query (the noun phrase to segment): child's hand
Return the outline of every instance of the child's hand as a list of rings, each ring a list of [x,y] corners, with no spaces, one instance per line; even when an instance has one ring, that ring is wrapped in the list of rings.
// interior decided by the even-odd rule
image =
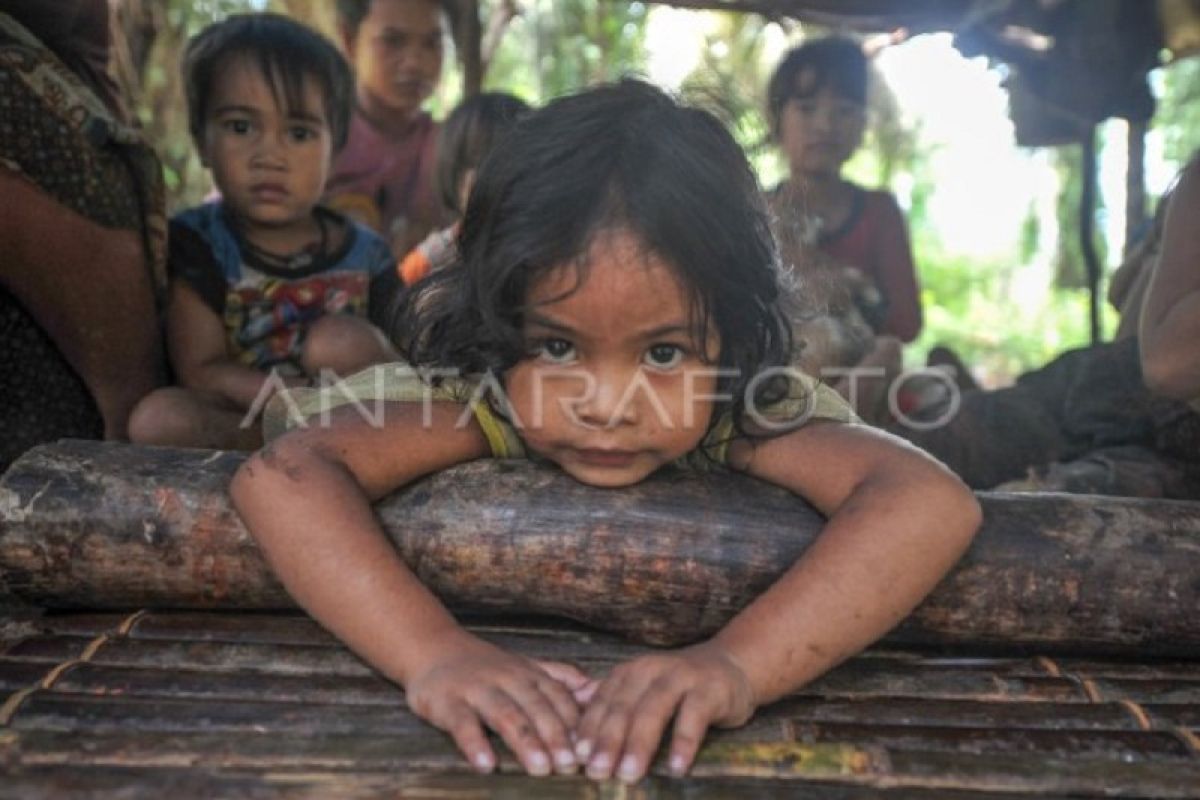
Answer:
[[[590,692],[576,694],[588,704],[577,732],[576,754],[592,779],[606,779],[614,773],[623,781],[632,782],[644,776],[672,714],[676,716],[669,758],[670,770],[680,776],[688,770],[709,726],[736,727],[748,721],[757,706],[747,676],[724,649],[711,642],[669,653],[643,656],[618,666]]]
[[[575,772],[576,764],[569,737],[579,719],[580,709],[572,694],[588,684],[587,676],[574,667],[563,663],[539,662],[516,656],[460,630],[449,643],[437,643],[436,654],[406,682],[406,695],[410,708],[423,719],[448,732],[471,764],[482,772],[489,772],[496,766],[496,757],[484,732],[484,725],[497,732],[531,775],[548,775],[553,768],[565,773]]]

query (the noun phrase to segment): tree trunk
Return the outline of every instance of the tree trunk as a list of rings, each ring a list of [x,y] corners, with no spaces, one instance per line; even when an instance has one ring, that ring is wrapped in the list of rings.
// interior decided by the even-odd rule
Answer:
[[[805,502],[781,489],[736,475],[664,475],[622,491],[597,490],[529,462],[479,461],[432,476],[386,498],[376,507],[381,521],[414,571],[455,610],[558,615],[654,644],[676,644],[710,635],[790,566],[819,532],[823,520]],[[0,595],[48,607],[280,608],[292,605],[227,501],[226,486],[242,455],[222,452],[144,448],[94,442],[64,442],[29,451],[0,480]],[[1085,496],[984,494],[985,524],[967,556],[890,639],[910,644],[1053,647],[1056,651],[1196,656],[1200,646],[1200,504]]]

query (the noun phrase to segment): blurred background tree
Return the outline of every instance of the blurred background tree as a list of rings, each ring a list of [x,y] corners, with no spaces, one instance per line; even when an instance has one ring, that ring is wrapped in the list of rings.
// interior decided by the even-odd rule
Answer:
[[[1030,187],[1023,218],[1003,251],[955,248],[935,209],[947,178],[946,142],[929,128],[941,114],[915,113],[885,80],[878,80],[872,98],[867,143],[846,168],[849,176],[865,185],[890,185],[907,212],[920,272],[926,316],[925,331],[909,352],[915,363],[932,344],[950,344],[989,383],[1001,383],[1088,339],[1087,308],[1076,229],[1080,161],[1077,147],[1057,148],[1042,156],[1046,173],[1055,176],[1049,203],[1040,198],[1047,190]],[[764,86],[785,48],[827,30],[750,14],[686,11],[621,0],[480,0],[486,88],[512,92],[535,104],[587,85],[629,74],[648,75],[664,42],[672,47],[665,60],[693,59],[674,84],[681,95],[718,113],[744,147],[766,186],[774,185],[787,171],[773,147],[763,109]],[[188,37],[230,13],[266,9],[290,14],[333,37],[335,25],[331,0],[113,0],[111,6],[119,31],[114,65],[127,98],[163,159],[172,210],[199,202],[211,189],[188,134],[177,60]],[[1151,77],[1160,106],[1148,145],[1168,173],[1181,167],[1200,144],[1200,59],[1190,59],[1160,70]],[[441,87],[431,104],[435,116],[443,116],[462,96],[462,71],[450,54]],[[1124,148],[1123,123],[1107,123],[1098,138],[1102,162]],[[1016,299],[1036,269],[1037,303]],[[1111,270],[1124,242],[1109,240],[1105,267]],[[674,14],[653,36],[656,16]],[[1101,218],[1120,202],[1104,197]],[[1103,321],[1110,330],[1116,321],[1110,312]],[[1150,191],[1166,188],[1161,175]]]

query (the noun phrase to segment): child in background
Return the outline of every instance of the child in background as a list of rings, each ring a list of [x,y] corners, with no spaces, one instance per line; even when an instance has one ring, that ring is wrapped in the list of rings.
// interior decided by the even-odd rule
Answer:
[[[397,254],[406,254],[431,231],[447,224],[434,184],[435,151],[439,125],[421,107],[437,87],[442,69],[448,2],[436,0],[337,0],[337,20],[342,46],[353,68],[356,84],[347,144],[336,159],[327,189],[327,203],[377,230]]]
[[[383,334],[365,319],[371,302],[380,310],[387,303],[387,284],[394,286],[391,253],[379,236],[318,204],[333,154],[345,140],[352,82],[348,65],[330,42],[301,24],[276,14],[237,15],[210,27],[189,41],[183,63],[191,133],[204,164],[211,169],[222,199],[178,214],[170,224],[168,261],[170,274],[167,332],[169,355],[180,386],[151,392],[133,411],[130,436],[136,443],[251,449],[262,442],[256,425],[244,424],[250,408],[264,404],[266,395],[282,381],[295,386],[329,369],[343,375],[395,356]]]
[[[867,191],[842,177],[841,170],[862,142],[866,121],[868,65],[859,45],[846,39],[830,38],[807,43],[790,51],[777,68],[768,85],[768,114],[773,135],[789,162],[790,178],[769,193],[769,202],[778,221],[780,243],[784,253],[802,272],[805,266],[804,251],[814,247],[841,264],[859,270],[878,290],[882,313],[868,313],[876,332],[910,342],[919,334],[922,324],[919,291],[905,220],[892,194],[884,190]]]
[[[432,274],[435,302],[412,307],[410,363],[455,370],[459,381],[407,387],[414,402],[385,402],[371,420],[340,407],[323,427],[311,418],[248,460],[231,483],[232,500],[285,586],[305,609],[388,678],[402,684],[412,711],[450,733],[473,767],[489,772],[497,761],[483,728],[496,730],[531,775],[574,771],[582,763],[591,777],[636,781],[644,774],[673,716],[668,762],[674,774],[686,773],[709,726],[741,726],[761,706],[792,692],[873,641],[907,615],[964,551],[981,517],[976,501],[957,479],[932,459],[879,431],[860,425],[833,392],[787,366],[791,355],[787,323],[779,309],[778,258],[756,181],[737,143],[711,114],[682,107],[647,84],[626,81],[555,101],[524,118],[481,166],[460,234],[462,267]],[[465,631],[401,560],[373,514],[369,503],[429,473],[486,456],[540,458],[592,487],[630,487],[668,464],[685,470],[725,466],[783,486],[806,498],[830,518],[818,540],[783,577],[707,642],[634,659],[593,680],[565,664],[543,664],[503,650]],[[379,366],[351,381],[399,397],[417,373]],[[341,385],[309,396],[324,405],[346,395]],[[490,401],[473,397],[472,385],[497,387]]]
[[[495,145],[530,108],[524,101],[508,93],[485,92],[472,97],[459,104],[443,124],[437,147],[437,181],[443,205],[454,213],[455,224],[430,234],[424,241],[402,259],[397,268],[405,286],[411,286],[431,272],[452,263],[458,257],[454,243],[478,167]]]
[[[1200,155],[1196,155],[1184,170],[1171,196],[1163,226],[1161,249],[1147,288],[1139,325],[1140,360],[1146,384],[1156,394],[1189,402],[1195,411],[1200,411],[1200,353],[1196,347],[1200,337],[1200,239],[1194,221],[1200,206]]]

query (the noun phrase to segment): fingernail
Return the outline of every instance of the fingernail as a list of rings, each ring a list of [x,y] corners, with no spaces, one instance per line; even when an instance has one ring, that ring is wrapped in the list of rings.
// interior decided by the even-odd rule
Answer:
[[[591,753],[592,746],[590,741],[586,739],[578,741],[575,746],[575,753],[577,760],[581,763],[586,762]]]
[[[605,753],[598,753],[591,761],[588,766],[587,770],[589,777],[596,779],[603,779],[609,777],[611,766],[611,758]]]
[[[682,776],[686,770],[686,763],[684,757],[678,754],[670,756],[669,763],[669,768],[672,773],[677,776]]]
[[[473,763],[479,771],[490,772],[494,766],[491,756],[485,752],[479,752],[474,756]]]
[[[527,769],[530,774],[537,776],[541,776],[548,775],[550,771],[550,763],[546,754],[540,751],[535,751],[528,756]]]
[[[630,782],[636,781],[639,775],[639,765],[636,757],[632,755],[626,755],[622,760],[618,769],[618,773],[620,778],[625,781]]]
[[[560,769],[573,769],[577,764],[575,755],[569,749],[560,749],[555,754],[555,762]]]

